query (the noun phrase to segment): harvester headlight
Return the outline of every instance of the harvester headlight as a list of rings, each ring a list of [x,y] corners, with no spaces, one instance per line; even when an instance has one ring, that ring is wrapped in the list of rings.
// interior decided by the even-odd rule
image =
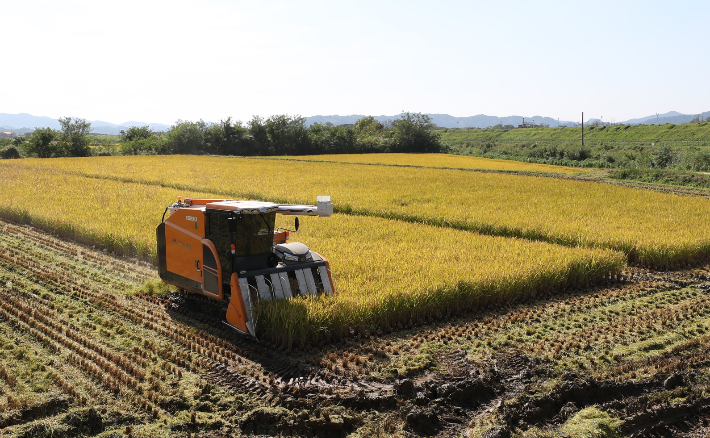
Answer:
[[[296,262],[300,262],[311,261],[313,260],[312,256],[311,251],[309,251],[304,255],[300,256],[292,254],[287,253],[283,253],[283,259],[287,261]]]
[[[299,260],[298,256],[286,253],[284,253],[284,259],[288,261],[299,261]]]

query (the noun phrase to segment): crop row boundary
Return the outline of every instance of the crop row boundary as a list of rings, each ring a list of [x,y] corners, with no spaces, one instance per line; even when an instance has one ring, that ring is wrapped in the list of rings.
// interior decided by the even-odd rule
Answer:
[[[517,238],[554,244],[569,247],[603,248],[621,252],[626,256],[627,263],[635,266],[665,270],[700,265],[710,259],[710,241],[695,245],[691,248],[665,248],[662,252],[642,251],[631,242],[622,242],[615,244],[597,244],[566,236],[555,236],[543,231],[514,228],[506,226],[481,223],[468,223],[458,220],[425,218],[414,215],[372,211],[347,205],[334,205],[334,212],[345,215],[371,217],[406,222],[506,238]],[[92,233],[85,233],[70,224],[58,223],[48,223],[43,229],[71,238],[74,234],[78,236],[75,240],[82,243],[93,245],[99,244],[104,248],[116,253],[133,256],[155,263],[157,256],[154,250],[131,241],[126,241],[113,236],[95,240]],[[178,190],[206,192],[225,197],[249,199],[265,199],[264,194],[252,192],[217,192],[208,187],[189,186],[185,184],[167,183],[153,180],[109,175],[98,175],[86,172],[54,169],[58,172],[91,179],[107,180],[125,183],[146,185]],[[560,174],[548,176],[537,174],[536,176],[570,179],[586,183],[597,183],[601,181],[594,179],[570,178]],[[273,198],[269,200],[278,203],[299,203],[297,199]],[[22,212],[12,211],[21,218],[29,214]],[[25,165],[21,167],[30,168],[34,167]]]
[[[360,306],[350,306],[345,302],[334,303],[327,315],[315,316],[308,315],[304,301],[324,299],[322,297],[301,297],[287,301],[280,300],[267,302],[265,306],[258,309],[258,318],[270,341],[290,348],[311,343],[329,343],[354,335],[366,335],[393,331],[436,321],[449,320],[451,317],[546,297],[550,297],[566,291],[596,286],[622,280],[625,264],[621,253],[618,257],[604,260],[588,259],[579,260],[559,270],[544,270],[529,276],[519,276],[493,281],[482,280],[475,282],[462,281],[452,285],[406,293],[387,295],[381,302]]]
[[[410,168],[449,170],[485,173],[491,173],[538,177],[559,177],[564,178],[569,176],[562,172],[531,171],[517,170],[491,169],[475,168],[468,168],[445,166],[431,166],[408,164],[382,163],[354,162],[331,160],[325,160],[307,159],[284,157],[265,157],[243,156],[218,156],[225,158],[232,158],[258,160],[287,161],[314,163],[324,163],[350,165]],[[574,173],[574,175],[587,173],[583,171]],[[513,162],[520,162],[516,160],[507,160]]]
[[[26,211],[0,206],[0,218],[13,223],[30,226],[51,234],[85,245],[101,250],[107,251],[120,256],[134,257],[141,261],[150,263],[155,266],[157,262],[157,254],[155,250],[149,248],[145,245],[130,239],[122,239],[109,234],[97,234],[69,223],[34,217]]]

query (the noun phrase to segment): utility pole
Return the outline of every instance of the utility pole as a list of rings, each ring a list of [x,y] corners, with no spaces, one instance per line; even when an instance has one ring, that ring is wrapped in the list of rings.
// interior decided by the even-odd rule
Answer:
[[[582,111],[582,142],[582,146],[584,146],[584,115]]]
[[[657,119],[657,125],[658,123],[658,113],[656,113]]]

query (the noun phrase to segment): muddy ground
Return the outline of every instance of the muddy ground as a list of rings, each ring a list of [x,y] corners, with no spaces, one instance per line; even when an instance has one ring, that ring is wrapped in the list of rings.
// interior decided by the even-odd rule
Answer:
[[[710,435],[710,354],[710,271],[706,268],[667,273],[628,268],[623,281],[581,290],[552,292],[542,299],[468,315],[444,315],[441,320],[369,338],[352,337],[335,345],[292,351],[247,339],[224,326],[211,303],[172,292],[161,292],[152,266],[78,245],[25,226],[0,221],[0,436],[34,437],[89,436],[304,436],[503,437],[526,436],[647,436],[702,437]]]

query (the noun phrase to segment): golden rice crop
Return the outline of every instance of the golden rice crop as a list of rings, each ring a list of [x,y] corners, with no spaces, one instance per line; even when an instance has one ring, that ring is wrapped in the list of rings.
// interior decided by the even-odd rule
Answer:
[[[15,160],[11,163],[2,163],[4,167],[27,166],[34,168],[54,168],[100,178],[111,178],[216,193],[226,197],[269,200],[279,202],[312,203],[317,195],[330,194],[337,211],[420,222],[499,235],[543,240],[560,244],[605,247],[623,251],[630,261],[657,267],[666,267],[705,261],[710,255],[710,200],[597,183],[527,176],[440,169],[256,159],[182,156],[106,157],[81,159]]]
[[[427,167],[458,169],[485,170],[513,172],[541,172],[570,174],[591,172],[590,169],[522,162],[518,161],[446,154],[440,153],[406,154],[400,153],[379,153],[375,154],[352,154],[275,157],[275,159],[335,162],[370,164],[381,164],[402,166]]]
[[[488,236],[457,230],[369,217],[337,215],[330,219],[308,218],[295,238],[329,258],[340,294],[335,299],[321,298],[270,302],[260,308],[260,325],[274,338],[294,339],[302,343],[313,339],[343,336],[350,330],[361,333],[392,329],[418,323],[430,317],[446,316],[484,305],[506,303],[544,291],[571,287],[617,273],[625,263],[623,255],[614,251],[585,248],[568,248],[547,243]]]
[[[330,218],[304,218],[302,229],[296,237],[330,260],[339,291],[337,296],[267,303],[259,308],[259,327],[267,336],[290,343],[311,341],[331,335],[342,336],[350,330],[375,331],[418,322],[430,315],[439,316],[491,303],[498,304],[552,289],[571,287],[617,273],[624,264],[623,255],[610,250],[566,247],[539,242],[480,235],[464,231],[378,218],[336,214]],[[99,243],[120,251],[133,247],[155,255],[155,229],[165,208],[179,197],[215,197],[209,193],[191,192],[157,186],[83,177],[49,170],[40,172],[20,166],[5,166],[0,174],[3,199],[12,200],[0,210],[6,216],[28,220],[34,224],[91,243]]]

